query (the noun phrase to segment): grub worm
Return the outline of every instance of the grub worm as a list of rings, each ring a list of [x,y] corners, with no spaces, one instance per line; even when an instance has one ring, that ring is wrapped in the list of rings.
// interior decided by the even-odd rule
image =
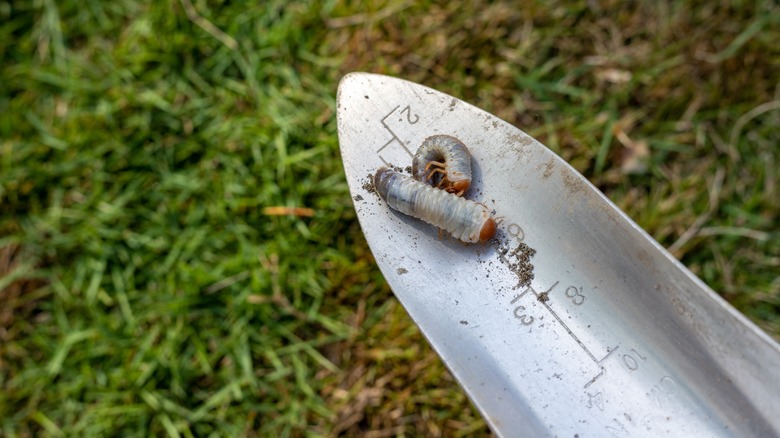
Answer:
[[[469,187],[471,183],[471,156],[465,144],[456,138],[448,135],[435,135],[425,139],[413,158],[412,174],[418,180],[461,196]]]
[[[381,198],[386,201],[391,208],[424,221],[447,231],[456,238],[468,243],[483,242],[493,237],[496,230],[496,224],[485,206],[436,188],[390,169],[382,167],[376,173],[374,179],[374,185]]]

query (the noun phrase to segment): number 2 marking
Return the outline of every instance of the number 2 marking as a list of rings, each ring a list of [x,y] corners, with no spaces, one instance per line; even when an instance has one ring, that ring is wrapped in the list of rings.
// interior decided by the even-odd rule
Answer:
[[[401,114],[406,113],[407,115],[407,122],[412,125],[418,123],[420,117],[416,114],[414,114],[414,121],[412,121],[412,115],[410,107],[410,105],[407,105],[402,111],[401,109]]]

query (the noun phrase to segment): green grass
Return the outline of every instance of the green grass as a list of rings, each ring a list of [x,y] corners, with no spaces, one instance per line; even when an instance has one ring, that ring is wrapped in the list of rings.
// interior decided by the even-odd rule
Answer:
[[[494,113],[534,135],[574,165],[701,278],[772,335],[780,337],[780,132],[780,52],[780,11],[770,2],[666,2],[653,7],[609,2],[473,4],[370,2],[364,8],[332,1],[234,3],[218,1],[116,2],[36,0],[0,3],[0,434],[7,436],[163,435],[190,436],[375,434],[384,435],[487,434],[486,426],[392,296],[377,269],[357,224],[339,158],[335,118],[335,91],[340,76],[355,69],[396,75],[438,88]],[[276,206],[312,208],[313,216],[268,216],[262,209]]]

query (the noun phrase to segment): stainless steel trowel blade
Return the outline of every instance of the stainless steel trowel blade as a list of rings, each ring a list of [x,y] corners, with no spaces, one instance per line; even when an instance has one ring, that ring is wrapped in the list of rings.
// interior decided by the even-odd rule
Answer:
[[[455,98],[423,86],[387,76],[353,72],[342,79],[338,92],[338,134],[346,175],[362,229],[381,270],[392,290],[495,432],[504,436],[528,435],[585,436],[767,436],[780,434],[780,347],[681,265],[573,168],[532,137],[492,115]],[[497,237],[489,243],[468,245],[440,235],[434,227],[390,209],[373,190],[371,175],[382,165],[408,171],[414,152],[425,138],[435,134],[451,134],[465,143],[473,154],[474,183],[465,196],[489,207],[498,223]]]

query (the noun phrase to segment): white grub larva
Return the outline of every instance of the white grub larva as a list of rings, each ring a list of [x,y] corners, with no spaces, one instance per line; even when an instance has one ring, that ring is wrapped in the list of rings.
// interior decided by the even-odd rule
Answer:
[[[435,135],[425,139],[413,157],[412,173],[417,180],[430,184],[461,196],[470,186],[472,177],[471,172],[471,156],[465,144],[455,137],[447,135]]]
[[[471,243],[483,242],[493,237],[496,231],[496,224],[487,209],[482,205],[436,188],[390,169],[382,167],[376,173],[374,179],[374,185],[381,198],[386,201],[391,208],[424,221],[447,231],[460,240]]]

